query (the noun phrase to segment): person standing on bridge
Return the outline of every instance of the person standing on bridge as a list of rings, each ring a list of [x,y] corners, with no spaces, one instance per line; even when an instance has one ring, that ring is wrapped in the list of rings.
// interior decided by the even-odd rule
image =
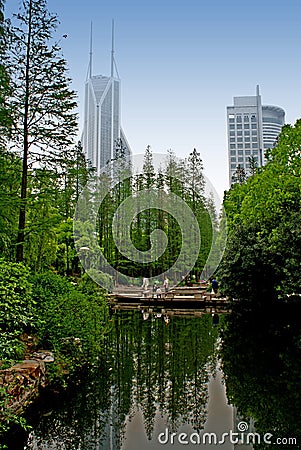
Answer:
[[[142,290],[147,290],[149,285],[149,281],[147,277],[144,277],[143,280],[142,286]]]
[[[163,286],[165,290],[165,293],[167,293],[169,289],[169,280],[166,276],[164,279]]]
[[[214,277],[212,280],[212,289],[214,294],[217,294],[218,290],[218,282]]]

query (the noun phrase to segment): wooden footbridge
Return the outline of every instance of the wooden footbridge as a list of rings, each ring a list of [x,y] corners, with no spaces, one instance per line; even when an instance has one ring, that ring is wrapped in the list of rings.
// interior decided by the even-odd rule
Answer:
[[[211,312],[218,309],[221,312],[229,312],[230,307],[228,300],[208,291],[208,285],[199,285],[190,287],[172,287],[167,292],[159,291],[154,292],[151,288],[147,290],[143,290],[139,287],[129,286],[117,287],[110,296],[110,304],[114,309],[143,308],[167,308],[170,310],[193,310],[205,312]]]

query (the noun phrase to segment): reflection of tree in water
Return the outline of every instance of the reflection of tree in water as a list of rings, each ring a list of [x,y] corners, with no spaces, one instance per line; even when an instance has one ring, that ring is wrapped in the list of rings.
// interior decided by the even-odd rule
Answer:
[[[75,392],[69,392],[69,394],[62,397],[54,397],[44,398],[43,401],[48,407],[38,425],[33,427],[35,432],[31,433],[25,450],[33,449],[50,450],[64,449],[65,450],[73,450],[77,449],[86,450],[90,450],[96,448],[96,443],[100,442],[105,439],[105,435],[104,431],[107,425],[109,418],[109,380],[106,369],[101,368],[92,372],[86,379],[82,385],[77,387]]]
[[[217,331],[212,325],[211,316],[207,315],[200,318],[189,318],[181,317],[173,318],[167,327],[162,318],[152,318],[143,322],[141,313],[120,311],[115,317],[115,335],[112,340],[115,344],[115,365],[113,374],[115,390],[114,401],[118,406],[114,426],[116,433],[124,427],[126,415],[133,415],[135,410],[138,406],[143,414],[145,429],[148,439],[152,438],[156,414],[158,410],[166,418],[171,429],[175,429],[185,423],[192,425],[195,430],[202,430],[205,420],[205,413],[208,396],[208,384],[209,374],[208,365],[211,360],[211,368],[215,366],[214,347],[217,336]],[[120,437],[120,445],[123,437],[121,432]]]
[[[254,418],[256,430],[259,434],[273,433],[273,439],[285,437],[297,437],[297,445],[277,445],[277,449],[301,448],[301,323],[300,318],[301,304],[272,305],[268,307],[262,307],[252,312],[246,312],[243,305],[229,317],[222,350],[223,368],[226,378],[227,394],[229,401],[236,405],[240,414]],[[271,448],[271,445],[260,445],[255,448]]]
[[[212,320],[210,315],[199,318],[174,317],[167,326],[162,318],[151,317],[145,322],[140,311],[128,312],[119,310],[113,318],[113,327],[106,341],[108,362],[111,358],[110,366],[92,374],[76,391],[72,397],[50,407],[55,411],[49,417],[45,416],[34,429],[26,449],[69,450],[116,450],[121,448],[124,437],[126,424],[134,415],[139,407],[143,415],[144,425],[148,439],[152,438],[156,415],[159,411],[169,427],[174,430],[184,423],[189,424],[196,430],[201,430],[204,426],[208,393],[208,383],[210,375],[214,370],[216,360],[214,352],[218,330],[212,326]]]

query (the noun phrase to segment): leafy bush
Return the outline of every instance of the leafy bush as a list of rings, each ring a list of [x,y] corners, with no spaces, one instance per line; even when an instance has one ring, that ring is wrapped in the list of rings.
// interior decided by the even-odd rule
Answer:
[[[19,332],[5,332],[0,334],[0,356],[1,362],[12,359],[14,360],[23,358],[25,351],[25,343],[20,340],[20,336]]]
[[[0,352],[1,370],[14,364],[14,360],[23,358],[25,351],[25,345],[20,339],[20,335],[24,332],[29,331],[34,324],[35,320],[35,304],[33,300],[31,285],[29,281],[29,269],[20,263],[13,263],[0,258]],[[11,396],[7,391],[7,387],[2,385],[0,388],[0,434],[7,431],[11,423],[18,423],[25,427],[24,419],[16,415],[8,406]]]
[[[88,275],[89,276],[101,287],[102,287],[108,291],[111,291],[113,288],[113,280],[111,276],[99,270],[93,269],[89,269],[85,275],[84,276],[84,277]]]
[[[35,275],[32,280],[33,284],[33,295],[36,302],[37,312],[39,319],[37,322],[37,331],[40,341],[40,345],[69,355],[73,354],[77,358],[86,359],[91,357],[101,350],[101,342],[105,328],[105,324],[107,317],[107,305],[104,299],[99,293],[97,284],[87,290],[87,286],[82,284],[78,287],[72,284],[66,279],[52,273],[44,273],[46,274]]]
[[[29,270],[23,264],[10,262],[0,259],[0,328],[1,332],[0,337],[0,359],[13,358],[21,358],[24,349],[19,339],[20,333],[30,330],[35,321],[35,303],[33,299],[31,285],[29,281]]]
[[[48,365],[48,380],[61,386],[66,386],[67,381],[73,377],[77,369],[95,361],[101,355],[103,339],[108,321],[108,307],[99,287],[88,278],[78,285],[52,272],[30,276],[28,269],[21,264],[8,263],[0,259],[0,305],[1,309],[0,324],[0,349],[1,369],[11,363],[10,359],[23,358],[25,349],[25,345],[20,339],[22,333],[30,331],[37,335],[40,347],[55,351],[55,362]],[[23,419],[13,415],[7,405],[8,397],[4,388],[0,393],[0,434],[6,430],[12,422],[22,423]]]
[[[13,411],[9,406],[10,400],[11,402],[12,395],[8,393],[6,386],[0,386],[0,436],[1,440],[0,445],[0,450],[8,448],[6,444],[1,441],[4,435],[10,428],[12,424],[17,424],[25,430],[29,430],[31,427],[27,423],[25,419],[19,415],[13,412]]]
[[[80,287],[81,291],[85,291],[88,289],[89,292],[93,292],[94,295],[96,291],[97,292],[103,292],[103,290],[110,291],[113,289],[113,280],[111,276],[107,274],[96,269],[89,269],[81,278],[78,282],[78,286]]]

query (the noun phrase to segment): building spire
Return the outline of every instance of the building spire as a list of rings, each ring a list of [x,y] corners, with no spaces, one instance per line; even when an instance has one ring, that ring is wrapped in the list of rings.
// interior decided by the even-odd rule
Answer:
[[[92,44],[93,44],[92,40],[93,30],[92,22],[91,20],[90,35],[90,45],[89,62],[89,78],[93,77],[92,76],[92,65],[93,49]]]
[[[112,19],[112,37],[111,54],[111,77],[114,77],[114,19]]]

